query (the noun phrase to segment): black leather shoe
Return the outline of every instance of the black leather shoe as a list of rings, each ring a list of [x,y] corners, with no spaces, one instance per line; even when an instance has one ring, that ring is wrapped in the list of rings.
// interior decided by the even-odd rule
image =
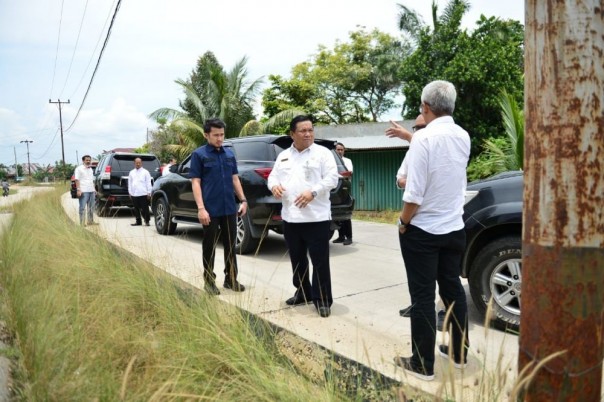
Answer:
[[[220,291],[219,290],[214,282],[206,282],[204,286],[204,290],[210,295],[214,296],[216,295],[220,295]]]
[[[150,226],[150,222],[148,221],[146,221],[145,224],[145,226]]]
[[[331,307],[321,306],[317,308],[318,312],[321,317],[329,317],[331,313],[330,308]]]
[[[405,317],[407,318],[411,316],[411,311],[413,306],[411,305],[407,307],[400,310],[399,312],[400,316]]]
[[[291,306],[307,304],[311,303],[313,301],[307,301],[302,294],[299,294],[297,292],[294,296],[286,300],[286,304]]]
[[[131,226],[140,226],[143,224],[141,223],[135,223],[131,224]]]
[[[244,285],[241,284],[236,280],[232,282],[230,281],[226,281],[222,284],[224,288],[232,290],[236,292],[243,292],[245,289]]]
[[[343,241],[343,245],[351,245],[352,243],[352,239],[347,239]]]
[[[338,238],[332,241],[334,242],[331,243],[343,243],[345,239],[341,238]]]

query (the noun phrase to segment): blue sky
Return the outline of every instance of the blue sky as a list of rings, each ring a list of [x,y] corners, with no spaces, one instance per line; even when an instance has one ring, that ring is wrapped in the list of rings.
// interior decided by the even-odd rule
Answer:
[[[122,0],[107,47],[85,103],[77,120],[72,124],[87,88],[117,0],[0,0],[0,163],[13,164],[16,156],[19,163],[27,161],[27,150],[23,140],[34,141],[29,145],[31,163],[53,164],[62,158],[58,106],[47,101],[71,101],[62,107],[64,128],[73,127],[64,133],[65,162],[76,164],[76,156],[87,154],[95,156],[106,150],[118,147],[138,147],[145,143],[147,130],[155,127],[146,115],[161,107],[176,107],[183,96],[174,82],[178,78],[187,79],[198,57],[207,51],[213,51],[222,65],[229,70],[242,56],[247,56],[250,80],[276,73],[287,76],[294,65],[308,59],[321,44],[332,48],[336,40],[347,41],[348,34],[360,25],[370,29],[376,28],[397,36],[397,2],[416,10],[429,22],[431,1],[389,0],[307,0],[303,2],[288,0],[225,0],[212,2],[193,0]],[[511,18],[524,22],[524,0],[474,0],[463,25],[471,29],[480,14]],[[437,3],[443,9],[447,1],[441,0]]]

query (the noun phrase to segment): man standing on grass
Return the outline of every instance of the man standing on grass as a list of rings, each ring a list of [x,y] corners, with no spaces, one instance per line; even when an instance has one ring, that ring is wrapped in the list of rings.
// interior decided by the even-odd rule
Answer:
[[[151,195],[152,187],[150,174],[143,166],[141,158],[136,158],[134,161],[135,168],[130,171],[128,178],[128,190],[134,207],[135,223],[131,224],[131,226],[142,226],[141,214],[146,226],[150,226],[149,202]]]
[[[80,225],[85,226],[85,213],[87,208],[87,225],[96,225],[93,218],[93,210],[95,202],[95,196],[96,192],[94,187],[93,178],[93,171],[91,165],[91,155],[85,155],[81,158],[83,163],[76,168],[74,173],[77,193],[77,196],[79,200],[79,215]]]
[[[198,218],[204,229],[204,233],[202,246],[204,274],[204,289],[211,295],[219,295],[220,292],[215,283],[214,263],[216,246],[220,236],[224,250],[224,288],[243,293],[245,287],[237,281],[238,270],[235,249],[237,230],[237,215],[242,216],[247,212],[247,203],[239,177],[236,159],[231,149],[223,147],[226,125],[222,120],[214,118],[206,121],[204,125],[204,135],[208,143],[196,149],[192,154],[189,175],[192,181],[192,187],[194,198],[198,208]],[[235,195],[240,202],[239,209],[236,204]]]
[[[426,128],[415,133],[407,155],[408,163],[407,181],[403,199],[404,203],[399,222],[399,239],[407,273],[412,305],[411,315],[412,357],[395,357],[394,362],[412,375],[428,381],[434,379],[434,363],[436,335],[435,290],[438,281],[440,296],[447,308],[451,307],[450,345],[439,345],[439,354],[453,360],[455,367],[462,368],[466,364],[468,341],[467,307],[465,293],[460,279],[462,259],[466,241],[462,216],[466,186],[466,169],[470,152],[470,139],[467,132],[454,123],[452,116],[455,107],[456,93],[455,87],[448,81],[434,81],[423,87],[420,110],[427,124]]]

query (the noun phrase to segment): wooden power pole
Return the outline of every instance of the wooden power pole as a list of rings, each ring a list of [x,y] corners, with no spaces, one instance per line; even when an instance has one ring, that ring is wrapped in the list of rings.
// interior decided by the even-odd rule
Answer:
[[[49,103],[54,104],[58,104],[59,108],[60,126],[61,139],[62,155],[62,160],[63,170],[65,167],[65,160],[64,145],[63,135],[62,114],[62,110],[61,105],[64,104],[69,104],[70,100],[66,101],[68,102],[63,102],[59,99],[55,102],[49,99]],[[77,165],[77,160],[76,163]]]
[[[522,306],[519,360],[519,370],[542,364],[523,394],[526,401],[600,401],[602,394],[602,368],[604,353],[604,13],[602,0],[526,0],[525,67],[525,174],[523,231]]]

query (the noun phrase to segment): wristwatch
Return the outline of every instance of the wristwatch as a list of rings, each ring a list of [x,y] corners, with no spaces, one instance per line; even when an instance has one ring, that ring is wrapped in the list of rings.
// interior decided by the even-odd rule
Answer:
[[[398,221],[398,226],[399,228],[403,227],[401,228],[405,228],[409,225],[407,224],[405,224],[399,216]]]
[[[315,197],[316,199],[317,193],[316,191],[312,191],[311,194],[313,196],[313,200]]]

